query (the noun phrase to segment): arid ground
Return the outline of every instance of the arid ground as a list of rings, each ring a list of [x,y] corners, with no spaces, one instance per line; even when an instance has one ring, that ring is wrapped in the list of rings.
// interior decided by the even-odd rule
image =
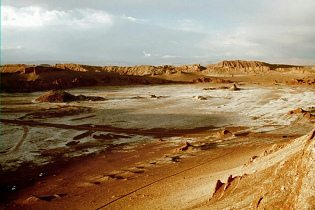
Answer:
[[[224,61],[204,67],[199,65],[171,66],[102,67],[73,64],[60,64],[53,66],[6,65],[1,67],[1,88],[0,195],[0,209],[279,209],[315,209],[315,130],[315,69],[310,66],[295,66],[249,61]]]

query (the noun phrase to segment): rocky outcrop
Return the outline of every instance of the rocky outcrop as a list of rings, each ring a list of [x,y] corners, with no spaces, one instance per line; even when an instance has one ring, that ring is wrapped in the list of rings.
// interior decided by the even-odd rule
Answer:
[[[230,131],[226,129],[223,130],[218,132],[216,135],[218,138],[224,138],[233,136],[233,133]]]
[[[96,96],[88,96],[80,95],[76,96],[69,93],[65,91],[61,90],[51,90],[38,97],[36,100],[38,102],[45,102],[58,103],[63,102],[82,101],[101,101],[105,100],[105,98]]]
[[[271,64],[264,62],[258,61],[254,61],[232,60],[225,60],[227,61],[222,61],[216,64],[208,65],[207,68],[207,72],[210,73],[214,73],[235,74],[256,74],[267,73],[273,70],[276,71],[282,71],[280,72],[288,71],[292,71],[299,70],[305,68],[302,66],[289,65],[279,64]]]
[[[186,142],[184,146],[182,146],[177,150],[180,151],[186,151],[190,149],[194,148],[194,146],[188,142]]]
[[[185,65],[179,66],[175,69],[178,71],[180,71],[186,73],[192,73],[201,72],[207,69],[205,68],[207,67],[202,66],[199,64],[194,64],[190,65]]]
[[[250,61],[236,60],[233,60],[229,61],[222,61],[217,64],[213,65],[217,67],[225,68],[230,69],[228,68],[254,70],[277,70],[275,69],[281,70],[289,68],[292,69],[299,69],[303,67],[301,66],[292,65],[278,64],[270,64],[265,62],[257,61]]]
[[[208,100],[208,97],[204,96],[196,96],[192,97],[198,100]]]
[[[234,83],[229,89],[229,90],[234,91],[242,90],[238,87],[237,86],[237,85]]]
[[[192,83],[231,83],[231,81],[229,80],[218,78],[204,77],[200,77],[198,78],[193,80]]]
[[[249,164],[244,165],[242,169],[242,174],[231,175],[224,181],[218,180],[214,188],[214,192],[209,201],[204,205],[211,209],[225,209],[232,206],[236,209],[315,209],[315,151],[315,129],[307,135],[297,139],[285,146],[274,149],[261,155],[253,157]]]
[[[68,70],[81,72],[85,72],[92,71],[90,72],[96,71],[96,72],[101,70],[101,67],[95,66],[90,66],[86,65],[76,64],[68,63],[70,64],[56,64],[54,67],[58,69]]]
[[[286,82],[287,84],[292,85],[315,85],[315,79],[303,78],[301,79],[293,79],[289,81]]]
[[[256,61],[247,61],[237,60],[233,60],[231,61],[222,61],[215,65],[215,66],[223,68],[230,68],[247,69],[264,69],[264,68],[268,70],[272,65],[264,62]]]
[[[118,74],[129,75],[139,75],[141,76],[148,75],[155,76],[153,75],[174,74],[180,72],[189,73],[193,73],[200,72],[207,69],[199,64],[194,64],[192,65],[173,66],[169,65],[155,66],[144,65],[128,67],[108,66],[104,66],[101,71],[120,73]]]
[[[222,61],[216,64],[208,65],[207,68],[207,73],[214,74],[233,74],[231,75],[238,74],[250,74],[265,73],[271,70],[271,64],[265,63],[266,62],[254,61],[230,60],[232,61]]]
[[[0,72],[3,73],[9,73],[24,72],[25,68],[30,67],[31,67],[30,65],[20,64],[9,64],[5,65],[1,65],[0,68]]]
[[[312,122],[315,122],[315,114],[312,113],[315,113],[315,108],[313,107],[312,106],[309,110],[305,110],[301,108],[298,108],[294,110],[289,111],[288,114],[289,115],[295,115],[299,117],[299,119],[304,119],[308,120]]]
[[[60,69],[48,66],[28,66],[30,67],[25,67],[21,73],[28,74],[32,73],[35,74],[40,74],[46,72],[53,72],[60,71]]]

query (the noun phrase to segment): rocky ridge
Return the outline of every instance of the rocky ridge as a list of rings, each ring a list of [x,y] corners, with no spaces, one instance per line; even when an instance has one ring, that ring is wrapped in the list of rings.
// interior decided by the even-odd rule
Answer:
[[[1,92],[27,92],[57,89],[62,89],[89,86],[120,85],[141,84],[154,84],[177,83],[202,83],[206,82],[217,83],[231,83],[231,81],[226,79],[221,78],[222,76],[247,75],[270,74],[275,72],[282,73],[305,73],[314,75],[314,71],[302,66],[298,66],[275,64],[269,64],[264,62],[254,61],[244,61],[237,60],[233,61],[223,61],[216,64],[209,65],[205,67],[198,64],[175,66],[168,65],[158,66],[143,65],[139,66],[95,66],[76,64],[62,64],[50,65],[46,64],[38,65],[26,65],[22,64],[10,65],[3,65],[0,67],[1,81]],[[300,79],[290,80],[288,84],[305,85],[314,85],[314,78],[306,78]],[[220,77],[213,77],[218,74]]]
[[[264,62],[259,61],[255,61],[233,60],[225,60],[227,61],[222,61],[216,64],[212,64],[207,66],[207,72],[210,73],[217,73],[218,71],[224,73],[238,74],[239,73],[249,74],[266,73],[272,71],[292,71],[301,70],[305,68],[302,66],[293,65],[277,64],[272,64]]]
[[[225,60],[227,61],[222,61],[216,64],[211,64],[205,67],[199,64],[184,65],[176,66],[169,65],[155,66],[148,65],[130,66],[97,66],[77,64],[70,63],[64,64],[60,64],[50,65],[46,64],[38,65],[12,64],[0,66],[0,73],[13,73],[17,72],[24,73],[31,73],[33,72],[38,73],[46,71],[57,70],[69,70],[79,72],[114,72],[123,75],[136,75],[143,76],[150,75],[173,74],[178,72],[189,73],[195,73],[212,70],[219,70],[217,69],[226,70],[245,70],[249,71],[254,70],[264,71],[275,70],[281,70],[286,69],[290,70],[299,69],[303,69],[303,66],[290,65],[278,64],[270,64],[265,62],[255,61],[231,60]]]
[[[309,134],[293,141],[283,148],[273,147],[260,156],[253,157],[248,164],[244,165],[242,169],[243,173],[237,173],[228,177],[226,181],[218,180],[215,187],[214,192],[208,203],[204,204],[200,209],[206,209],[210,207],[214,209],[223,209],[231,207],[238,209],[242,209],[246,208],[253,209],[315,209],[315,149],[315,128]]]

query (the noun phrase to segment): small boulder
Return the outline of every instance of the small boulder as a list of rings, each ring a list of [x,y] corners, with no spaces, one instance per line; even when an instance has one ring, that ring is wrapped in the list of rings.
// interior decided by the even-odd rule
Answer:
[[[232,132],[226,129],[225,129],[223,130],[222,130],[217,133],[217,137],[220,138],[230,137],[234,134]]]
[[[185,145],[179,148],[179,151],[186,151],[190,148],[193,148],[194,146],[188,142],[186,142]]]
[[[237,87],[235,83],[234,83],[232,87],[228,88],[230,89],[228,90],[237,91],[241,89]]]
[[[23,201],[22,200],[22,204],[26,205],[30,205],[35,203],[39,201],[40,199],[38,197],[31,195],[31,196],[27,198]]]
[[[194,96],[195,99],[202,100],[207,100],[207,97],[203,96]]]

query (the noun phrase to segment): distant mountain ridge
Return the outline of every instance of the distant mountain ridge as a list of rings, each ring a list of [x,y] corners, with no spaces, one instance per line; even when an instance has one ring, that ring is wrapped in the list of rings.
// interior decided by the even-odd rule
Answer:
[[[1,92],[27,92],[48,90],[55,89],[63,89],[88,86],[120,85],[141,84],[154,84],[177,83],[189,83],[217,81],[224,81],[221,77],[234,77],[234,75],[241,75],[245,76],[256,75],[269,75],[275,73],[280,74],[289,72],[298,76],[298,78],[305,73],[314,74],[314,70],[308,67],[279,64],[273,64],[257,61],[249,61],[234,60],[230,61],[223,61],[216,64],[211,64],[207,66],[203,66],[199,64],[195,64],[175,66],[170,65],[156,66],[147,65],[131,66],[99,66],[76,64],[57,64],[53,65],[45,64],[38,65],[14,64],[4,65],[0,66],[1,82]],[[313,80],[306,80],[305,79],[292,81],[296,84],[313,84]]]
[[[49,65],[49,64],[36,65],[18,64],[12,64],[2,65],[0,68],[0,73],[8,73],[19,72],[23,73],[38,69],[51,68],[83,72],[113,72],[125,75],[138,75],[142,76],[147,75],[156,75],[168,73],[174,73],[179,71],[189,73],[195,72],[199,72],[203,71],[207,69],[220,69],[218,68],[227,69],[237,69],[260,70],[271,70],[282,69],[286,68],[299,69],[303,68],[303,66],[280,64],[270,64],[265,62],[257,61],[230,60],[229,60],[225,60],[215,64],[211,64],[205,67],[198,64],[183,65],[177,66],[169,65],[155,66],[149,65],[127,66],[99,66],[79,64],[70,63],[62,64]]]
[[[304,66],[297,65],[279,64],[272,64],[260,61],[253,61],[235,60],[225,60],[216,64],[210,65],[209,66],[219,67],[224,68],[230,68],[249,69],[254,69],[256,68],[261,69],[265,69],[274,70],[278,68],[294,68],[299,69],[297,68],[301,68]]]

